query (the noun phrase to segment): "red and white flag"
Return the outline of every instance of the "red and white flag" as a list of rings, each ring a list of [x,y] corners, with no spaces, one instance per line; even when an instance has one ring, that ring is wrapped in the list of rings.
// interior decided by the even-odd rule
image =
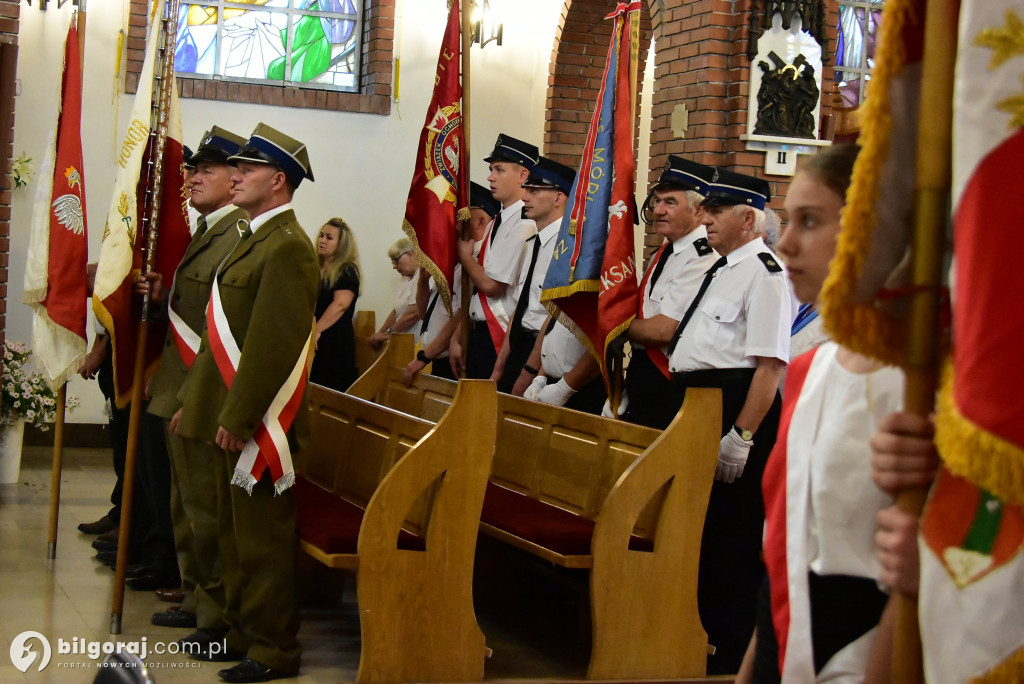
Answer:
[[[81,126],[82,87],[77,23],[72,19],[65,45],[63,78],[56,125],[43,162],[33,215],[25,277],[24,302],[33,308],[33,350],[51,384],[56,387],[66,382],[76,371],[86,351],[86,326],[88,307],[87,277],[86,270],[88,246]]]
[[[416,246],[417,259],[435,281],[439,295],[447,310],[451,312],[452,282],[456,259],[456,220],[468,219],[468,178],[465,174],[465,150],[462,111],[460,0],[455,0],[451,6],[435,74],[435,87],[417,149],[417,159],[407,203],[403,229]]]
[[[159,45],[163,40],[162,31],[152,30],[147,44],[146,55],[128,126],[118,151],[116,181],[104,228],[93,296],[93,310],[112,338],[114,382],[118,407],[126,406],[130,400],[142,299],[133,296],[133,282],[143,267],[148,234],[157,229],[154,270],[164,275],[165,288],[172,285],[171,279],[190,241],[189,222],[185,203],[182,134],[176,84],[172,84],[166,142],[163,157],[160,212],[155,226],[148,225],[144,210],[148,178],[143,174],[156,141],[151,126],[155,67]],[[165,328],[151,324],[146,351],[146,376],[153,372],[159,359],[165,337]],[[155,0],[149,22],[151,27],[159,27],[166,8],[163,0]]]

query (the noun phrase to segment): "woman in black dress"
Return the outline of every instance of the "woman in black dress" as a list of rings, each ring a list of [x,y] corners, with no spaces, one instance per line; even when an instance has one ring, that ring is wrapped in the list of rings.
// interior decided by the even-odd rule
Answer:
[[[358,376],[355,359],[353,316],[359,292],[360,271],[358,253],[353,232],[343,219],[331,217],[321,229],[317,243],[321,274],[321,287],[316,306],[316,351],[310,374],[310,381],[339,391],[345,391]]]

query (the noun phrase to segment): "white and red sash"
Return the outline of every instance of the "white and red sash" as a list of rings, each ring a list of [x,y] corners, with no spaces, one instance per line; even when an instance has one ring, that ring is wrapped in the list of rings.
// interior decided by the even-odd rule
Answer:
[[[504,327],[489,305],[488,298],[483,292],[477,292],[496,354],[500,352],[507,330],[507,321]],[[486,253],[494,223],[494,219],[492,219],[484,236],[480,251],[478,255],[478,263],[483,267]]]
[[[199,333],[190,328],[178,314],[174,311],[173,304],[168,304],[168,311],[171,333],[177,349],[186,367],[191,369],[197,355],[201,337]],[[173,302],[174,285],[173,283],[168,294],[168,301]]]
[[[309,358],[313,348],[311,331],[305,346],[306,352],[300,356],[284,384],[278,391],[252,437],[245,443],[230,484],[241,486],[249,493],[266,469],[270,470],[276,492],[280,494],[294,484],[295,476],[287,434],[300,407],[306,383]],[[211,351],[226,385],[230,389],[239,363],[241,352],[231,332],[222,304],[219,292],[219,284],[215,282],[211,292],[211,300],[207,310],[207,323]]]
[[[764,556],[770,579],[771,612],[778,648],[780,673],[787,672],[787,651],[794,612],[802,643],[810,644],[810,626],[807,620],[801,619],[805,613],[809,616],[806,585],[807,581],[806,564],[792,573],[787,552],[794,541],[787,538],[787,456],[789,431],[794,412],[817,349],[816,348],[791,361],[788,367],[778,433],[779,438],[765,466],[762,482],[766,520]],[[813,662],[807,659],[805,651],[803,663],[788,662],[789,671],[808,668],[813,681]],[[804,590],[796,596],[790,596],[790,578],[804,583]],[[794,609],[793,602],[801,604]]]
[[[638,300],[637,315],[637,320],[644,320],[645,318],[643,311],[647,284],[653,272],[660,261],[667,246],[670,243],[666,241],[659,249],[643,276],[638,290],[639,294]],[[671,374],[669,368],[669,359],[660,347],[650,346],[645,346],[644,350],[647,354],[652,362],[658,369],[666,379],[671,379]]]

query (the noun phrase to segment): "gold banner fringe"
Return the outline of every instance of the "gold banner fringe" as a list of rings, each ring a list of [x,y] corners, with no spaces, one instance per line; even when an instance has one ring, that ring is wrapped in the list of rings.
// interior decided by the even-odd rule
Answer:
[[[965,478],[1004,501],[1019,506],[1024,506],[1024,450],[973,423],[959,412],[953,397],[952,365],[947,365],[938,399],[935,442],[945,464],[952,472]],[[1024,653],[1021,658],[1024,665]]]
[[[1004,684],[1008,682],[1019,682],[1024,681],[1024,647],[1013,653],[1005,660],[982,675],[969,679],[969,684]]]
[[[546,302],[556,299],[565,298],[581,292],[591,292],[596,293],[600,291],[600,280],[590,279],[592,280],[581,280],[565,286],[543,290],[541,296],[541,301]]]
[[[822,314],[826,329],[836,341],[863,355],[878,359],[887,364],[903,365],[906,333],[903,322],[887,316],[871,305],[854,302],[853,293],[861,275],[877,223],[877,202],[881,175],[889,153],[892,124],[890,109],[890,90],[894,76],[903,70],[907,58],[901,36],[913,10],[911,0],[890,0],[885,7],[876,61],[860,118],[865,122],[860,138],[861,151],[856,162],[841,221],[842,226],[835,256],[821,294]]]
[[[413,242],[415,250],[415,255],[419,265],[427,271],[433,279],[440,293],[440,297],[449,316],[452,316],[452,291],[447,282],[444,276],[436,265],[420,248],[415,229],[407,220],[403,219],[402,227],[408,238]]]

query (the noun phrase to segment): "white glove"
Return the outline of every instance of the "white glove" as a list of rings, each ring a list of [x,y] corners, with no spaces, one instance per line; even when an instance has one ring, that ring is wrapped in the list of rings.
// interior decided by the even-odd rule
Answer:
[[[618,417],[621,418],[627,411],[629,403],[628,396],[623,389],[618,409]],[[612,412],[610,400],[609,398],[604,404],[601,414],[604,417],[611,419],[617,418]]]
[[[576,392],[563,378],[553,385],[548,385],[541,390],[537,395],[536,400],[557,406],[564,406],[566,403]]]
[[[749,451],[754,443],[745,441],[738,435],[734,429],[730,429],[728,433],[721,439],[719,457],[716,469],[715,480],[731,483],[742,475],[748,456]]]
[[[523,397],[526,399],[534,401],[538,401],[538,396],[541,390],[545,388],[547,381],[546,377],[542,375],[538,375],[531,383],[524,392]]]

